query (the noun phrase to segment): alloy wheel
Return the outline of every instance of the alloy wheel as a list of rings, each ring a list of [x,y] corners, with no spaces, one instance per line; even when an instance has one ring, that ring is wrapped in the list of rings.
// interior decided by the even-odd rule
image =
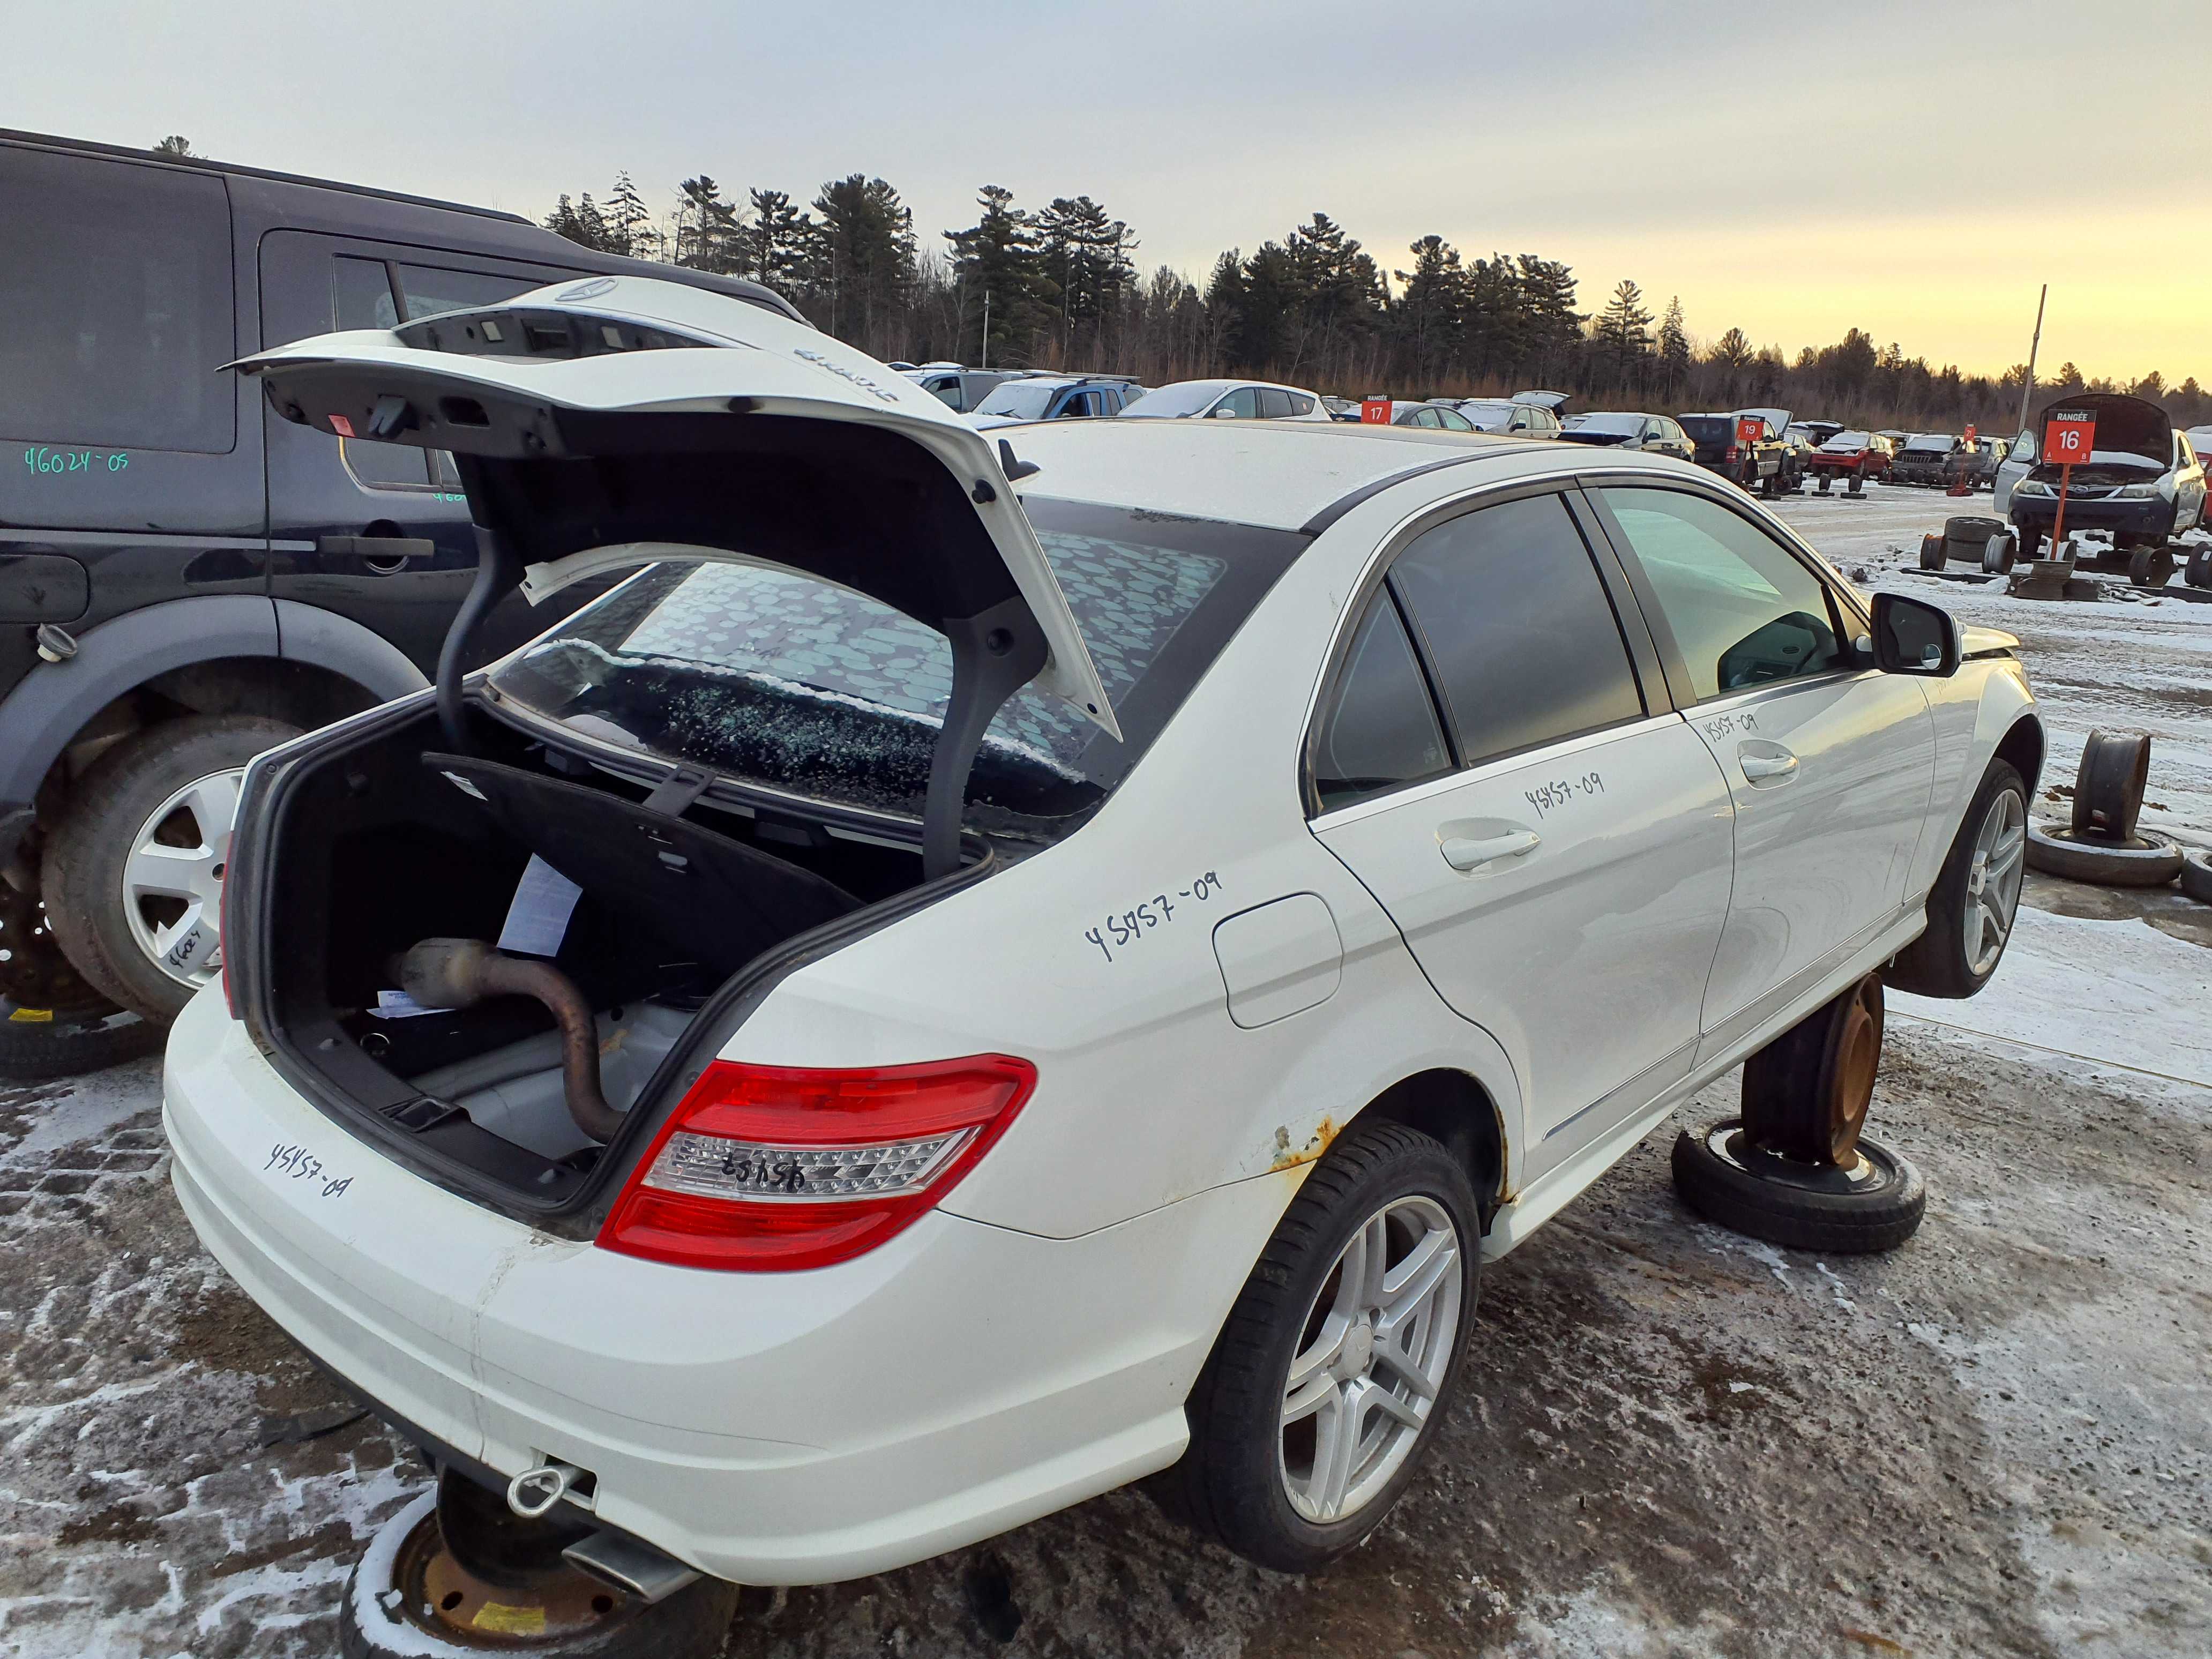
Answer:
[[[195,780],[172,793],[139,827],[123,868],[122,900],[131,934],[139,949],[170,978],[194,989],[212,979],[221,966],[221,894],[244,769],[240,767]]]
[[[2024,874],[2027,834],[2024,802],[2017,792],[2006,787],[1992,799],[1978,831],[1966,884],[1962,934],[1969,968],[1978,980],[1990,972],[2002,955],[2016,915]]]
[[[1415,1196],[1395,1200],[1367,1218],[1344,1247],[1310,1306],[1283,1389],[1279,1463],[1285,1492],[1296,1512],[1309,1522],[1328,1524],[1354,1514],[1385,1490],[1418,1443],[1448,1373],[1460,1334],[1463,1296],[1462,1242],[1449,1212],[1431,1198]]]

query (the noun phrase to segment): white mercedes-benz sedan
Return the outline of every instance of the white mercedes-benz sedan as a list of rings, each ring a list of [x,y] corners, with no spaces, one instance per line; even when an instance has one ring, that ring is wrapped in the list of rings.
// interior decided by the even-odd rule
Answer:
[[[795,321],[697,290],[623,276],[380,331],[309,338],[245,362],[283,419],[457,454],[483,556],[437,685],[264,754],[248,772],[226,882],[225,971],[176,1024],[165,1080],[176,1192],[205,1243],[261,1307],[462,1485],[566,1525],[570,1559],[651,1601],[690,1577],[781,1585],[864,1576],[969,1543],[1171,1465],[1194,1522],[1269,1567],[1313,1569],[1366,1536],[1404,1489],[1457,1385],[1483,1261],[1513,1249],[1698,1090],[1880,970],[1918,991],[1969,995],[1995,970],[2019,896],[2019,833],[2044,740],[2014,643],[1901,595],[1862,596],[1758,505],[1681,462],[1553,443],[1297,422],[1092,421],[981,434],[909,380]],[[485,672],[463,675],[477,625],[514,589],[535,600],[586,582],[600,596]],[[436,1618],[439,1605],[378,1589],[358,1617]]]

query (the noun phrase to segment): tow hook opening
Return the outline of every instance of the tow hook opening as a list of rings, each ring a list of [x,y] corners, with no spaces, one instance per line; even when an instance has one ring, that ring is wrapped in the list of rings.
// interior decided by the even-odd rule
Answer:
[[[568,1463],[550,1459],[514,1476],[508,1485],[506,1495],[507,1505],[515,1516],[532,1522],[544,1517],[564,1498],[580,1509],[590,1510],[595,1504],[596,1479],[591,1473]]]

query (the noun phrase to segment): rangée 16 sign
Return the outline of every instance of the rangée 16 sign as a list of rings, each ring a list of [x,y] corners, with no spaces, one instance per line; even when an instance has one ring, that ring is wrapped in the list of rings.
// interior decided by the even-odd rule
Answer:
[[[2084,410],[2056,414],[2046,423],[2044,442],[2044,460],[2047,463],[2069,465],[2089,461],[2094,450],[2094,416]]]

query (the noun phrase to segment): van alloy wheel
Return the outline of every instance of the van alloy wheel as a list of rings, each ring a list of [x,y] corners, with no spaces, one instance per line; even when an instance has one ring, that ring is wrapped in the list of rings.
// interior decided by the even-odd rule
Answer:
[[[240,766],[196,779],[172,793],[141,823],[122,872],[123,911],[133,940],[155,968],[193,991],[211,980],[220,969],[220,916],[222,888],[244,769]]]
[[[1409,1456],[1438,1395],[1462,1328],[1461,1241],[1449,1215],[1431,1198],[1409,1197],[1384,1205],[1348,1241],[1308,1310],[1300,1348],[1291,1360],[1283,1390],[1280,1473],[1286,1495],[1299,1516],[1321,1524],[1342,1520],[1373,1501]]]
[[[115,743],[76,780],[58,822],[48,830],[42,859],[41,887],[48,922],[70,959],[94,988],[148,1019],[167,1023],[220,968],[220,902],[240,777],[252,757],[298,735],[298,727],[260,715],[187,716],[146,727]]]

